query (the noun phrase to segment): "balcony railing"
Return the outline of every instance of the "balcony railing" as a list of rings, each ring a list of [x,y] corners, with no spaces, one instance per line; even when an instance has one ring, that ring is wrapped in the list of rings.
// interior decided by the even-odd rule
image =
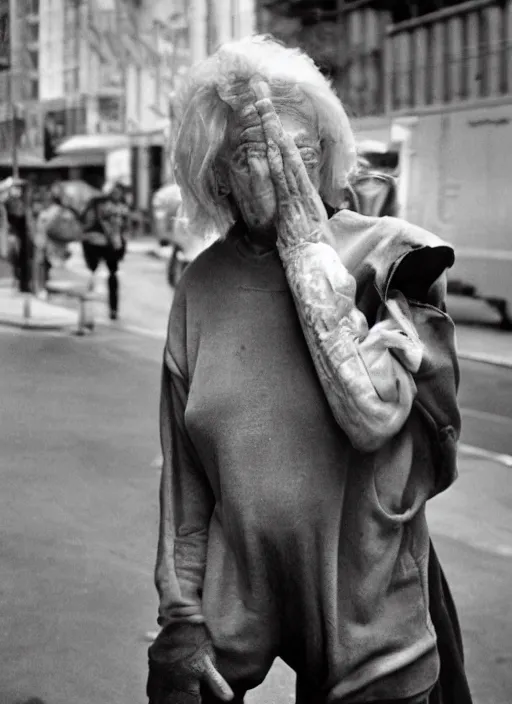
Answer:
[[[512,2],[476,0],[475,1],[429,17],[408,22],[391,28],[389,35],[389,74],[387,78],[387,85],[390,92],[390,107],[392,111],[412,111],[423,108],[512,95]]]

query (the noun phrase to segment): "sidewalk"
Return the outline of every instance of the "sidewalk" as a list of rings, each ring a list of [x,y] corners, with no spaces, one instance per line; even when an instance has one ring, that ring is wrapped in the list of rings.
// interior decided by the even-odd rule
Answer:
[[[70,327],[76,327],[78,322],[78,312],[31,296],[29,300],[29,308],[25,311],[26,298],[17,291],[3,285],[0,289],[0,325],[5,325],[27,329],[50,330],[58,330]]]

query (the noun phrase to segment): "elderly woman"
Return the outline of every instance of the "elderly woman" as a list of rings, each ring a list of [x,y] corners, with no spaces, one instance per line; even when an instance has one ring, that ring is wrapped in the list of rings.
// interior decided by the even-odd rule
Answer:
[[[194,70],[183,96],[182,120],[176,146],[176,172],[192,227],[206,234],[215,230],[222,236],[189,266],[176,292],[169,323],[162,378],[161,433],[163,456],[160,533],[156,570],[161,632],[149,650],[148,696],[152,704],[190,704],[242,699],[247,691],[261,683],[278,655],[297,673],[297,703],[308,704],[399,702],[406,704],[470,701],[464,676],[456,618],[440,568],[431,549],[425,514],[425,501],[450,485],[456,474],[456,444],[460,423],[456,399],[458,376],[452,321],[444,312],[445,270],[453,264],[453,250],[432,234],[394,218],[370,218],[339,208],[357,154],[347,116],[327,81],[307,56],[262,37],[228,44]],[[439,661],[459,674],[444,688]],[[436,627],[429,612],[429,588],[435,602]]]

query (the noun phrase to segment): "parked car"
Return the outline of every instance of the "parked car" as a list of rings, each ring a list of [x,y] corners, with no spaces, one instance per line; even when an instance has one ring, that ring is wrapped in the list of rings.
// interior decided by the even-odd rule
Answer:
[[[152,201],[152,216],[154,232],[159,243],[162,246],[170,245],[174,228],[175,218],[179,207],[182,201],[180,190],[176,184],[167,184],[156,191],[153,196]]]
[[[175,183],[159,189],[154,195],[152,203],[154,228],[157,239],[161,246],[170,246],[171,250],[167,266],[167,279],[170,286],[175,287],[187,265],[207,247],[209,242],[204,239],[202,235],[197,235],[190,231],[188,220],[185,214],[179,188]]]

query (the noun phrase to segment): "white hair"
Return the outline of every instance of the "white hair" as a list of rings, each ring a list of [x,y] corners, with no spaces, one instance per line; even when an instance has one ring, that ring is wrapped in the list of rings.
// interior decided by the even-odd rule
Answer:
[[[324,202],[335,208],[341,204],[348,177],[356,163],[356,149],[354,136],[345,110],[326,79],[308,56],[300,50],[288,48],[268,36],[255,36],[222,45],[215,54],[193,67],[178,99],[177,112],[179,127],[174,150],[175,175],[182,192],[185,210],[193,231],[207,235],[214,231],[223,237],[234,221],[233,204],[219,193],[216,173],[217,159],[225,141],[230,107],[220,96],[233,83],[250,80],[256,76],[268,83],[272,94],[277,93],[285,104],[299,89],[301,96],[310,100],[315,109],[322,152],[319,192]]]

